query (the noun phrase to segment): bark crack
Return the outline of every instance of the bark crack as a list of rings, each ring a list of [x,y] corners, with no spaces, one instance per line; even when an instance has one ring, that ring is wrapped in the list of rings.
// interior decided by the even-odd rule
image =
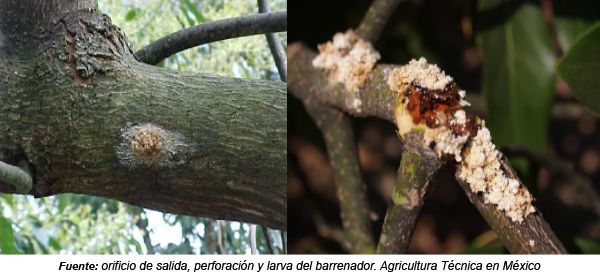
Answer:
[[[59,21],[62,25],[65,39],[65,48],[66,52],[59,53],[59,59],[65,62],[70,69],[73,77],[76,84],[85,86],[91,84],[91,79],[94,74],[107,74],[115,70],[116,67],[125,66],[124,60],[130,60],[134,59],[132,52],[128,44],[124,33],[117,27],[112,24],[110,18],[105,15],[89,14],[84,11],[81,11],[67,15]]]
[[[70,69],[76,85],[86,85],[90,84],[89,78],[83,76],[78,73],[77,69],[77,65],[76,42],[76,36],[74,32],[69,31],[67,24],[64,20],[59,21],[62,25],[65,38],[65,45],[67,56],[59,56],[59,58],[64,59],[67,65]]]

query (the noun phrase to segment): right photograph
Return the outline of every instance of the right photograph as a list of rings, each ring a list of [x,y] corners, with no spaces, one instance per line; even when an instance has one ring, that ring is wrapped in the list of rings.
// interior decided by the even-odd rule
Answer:
[[[288,37],[288,141],[288,254],[600,254],[600,68],[600,1],[538,0],[534,1],[480,0],[437,1],[433,0],[289,0]]]

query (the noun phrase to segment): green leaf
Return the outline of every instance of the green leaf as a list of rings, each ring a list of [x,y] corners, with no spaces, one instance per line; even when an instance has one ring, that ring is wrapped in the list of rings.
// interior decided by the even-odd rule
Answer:
[[[10,194],[2,194],[3,199],[5,200],[7,205],[12,209],[14,209],[15,205],[14,196]]]
[[[175,17],[178,22],[183,30],[184,29],[187,27],[187,26],[180,17],[179,14],[175,14]],[[191,18],[188,18],[190,17],[186,15],[187,19],[188,19],[188,23],[191,25],[189,26],[193,25],[193,22],[190,22]],[[185,14],[185,10],[183,13]]]
[[[598,75],[600,71],[600,22],[582,34],[579,38],[561,60],[558,67],[558,71],[562,78],[567,82],[576,98],[582,103],[598,113],[600,113],[600,79]]]
[[[142,253],[142,247],[140,243],[134,238],[127,239],[129,244],[134,246],[136,253]]]
[[[34,245],[35,253],[40,254],[47,254],[49,253],[47,248],[44,245],[36,236],[32,237],[32,242],[34,242],[33,245]]]
[[[190,2],[192,1],[188,0],[183,0],[183,2],[188,11],[190,11],[194,16],[196,20],[196,23],[202,23],[206,20],[205,19],[203,15],[197,8],[197,6]]]
[[[23,236],[22,238],[23,240],[19,248],[22,249],[25,254],[34,254],[36,253],[32,241],[31,237],[27,236]]]
[[[553,8],[555,19],[556,33],[559,44],[565,53],[568,51],[580,34],[596,23],[598,23],[600,19],[600,1],[596,0],[580,0],[576,1],[570,0],[553,0]]]
[[[58,212],[62,214],[64,212],[68,205],[70,205],[72,202],[72,195],[70,194],[61,194],[63,195],[59,195],[55,198],[58,204],[57,206]]]
[[[54,238],[50,237],[49,240],[49,246],[53,249],[57,251],[61,250],[62,248],[62,247],[58,241]]]
[[[541,151],[547,150],[547,129],[551,103],[553,98],[555,77],[554,71],[555,59],[549,35],[539,7],[532,4],[523,2],[490,0],[491,1],[479,1],[480,16],[482,23],[477,39],[485,61],[483,71],[483,82],[482,87],[488,111],[487,123],[493,135],[495,143],[501,146],[512,144],[526,145]]]
[[[131,21],[135,19],[141,12],[142,11],[138,8],[133,8],[128,11],[125,17],[125,21]]]
[[[5,254],[17,254],[18,252],[16,249],[14,242],[14,236],[13,232],[12,225],[6,218],[0,216],[0,253]]]
[[[582,238],[575,238],[575,243],[580,249],[583,254],[600,254],[600,245],[596,242]]]

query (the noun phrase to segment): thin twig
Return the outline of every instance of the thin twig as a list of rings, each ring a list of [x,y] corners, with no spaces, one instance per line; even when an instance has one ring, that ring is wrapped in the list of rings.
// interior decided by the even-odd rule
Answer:
[[[378,40],[383,30],[390,18],[393,13],[396,9],[401,0],[375,0],[371,5],[365,16],[356,30],[357,34],[364,39],[372,43]]]
[[[283,254],[288,254],[287,247],[287,232],[283,230],[280,230],[280,233],[282,242]]]
[[[230,224],[226,224],[226,221],[222,221],[223,223],[224,229],[223,227],[224,233],[224,237],[227,243],[232,246],[235,245],[233,236],[233,232]],[[233,254],[239,254],[241,253],[241,249],[237,248],[233,248],[232,250]]]
[[[340,214],[350,249],[354,253],[368,253],[374,251],[374,244],[371,233],[368,212],[370,211],[366,197],[366,186],[363,182],[357,158],[357,152],[350,118],[338,110],[314,101],[304,101],[305,108],[323,134],[337,189],[338,197],[340,201]]]
[[[207,43],[234,38],[266,33],[273,32],[287,31],[287,11],[277,12],[225,19],[208,23],[198,25],[170,34],[155,41],[134,53],[136,57],[139,61],[149,64],[156,64],[168,57],[181,51]]]
[[[400,166],[398,172],[396,185],[393,192],[391,204],[388,208],[384,222],[378,246],[378,253],[393,254],[405,253],[409,246],[418,216],[424,203],[424,200],[430,189],[432,176],[442,164],[433,151],[422,147],[422,133],[411,132],[404,138],[404,149]]]
[[[321,237],[335,242],[348,252],[353,252],[352,246],[350,242],[351,242],[346,233],[343,229],[333,226],[329,225],[318,212],[313,212],[313,222],[316,228],[318,233]]]
[[[275,254],[275,252],[269,232],[267,227],[263,225],[261,225],[261,229],[263,236],[265,240],[265,244],[266,244],[270,254]]]
[[[224,230],[223,225],[224,223],[220,220],[219,219],[216,223],[217,227],[217,233],[218,247],[220,254],[226,254],[225,245],[225,239],[223,234]]]
[[[376,248],[372,237],[369,218],[369,207],[366,196],[366,186],[363,181],[357,158],[357,149],[355,144],[351,120],[346,114],[312,99],[299,97],[303,102],[306,110],[322,133],[331,164],[340,204],[340,215],[345,232],[344,236],[335,235],[337,239],[343,238],[348,241],[342,243],[351,253],[372,253]]]
[[[145,216],[145,213],[143,209],[138,207],[135,211],[138,213],[139,217],[135,224],[142,233],[142,237],[147,250],[147,254],[155,254],[154,248],[149,233],[147,226],[148,228],[148,223],[147,218],[142,220],[142,216]]]
[[[265,35],[271,52],[273,57],[281,79],[282,81],[287,82],[287,61],[286,54],[283,48],[280,40],[275,33],[266,33]],[[258,0],[259,13],[268,13],[271,11],[269,6],[267,0]]]
[[[254,255],[258,254],[257,248],[256,235],[256,225],[254,224],[250,224],[250,232],[249,234],[250,238],[251,250],[251,254]]]

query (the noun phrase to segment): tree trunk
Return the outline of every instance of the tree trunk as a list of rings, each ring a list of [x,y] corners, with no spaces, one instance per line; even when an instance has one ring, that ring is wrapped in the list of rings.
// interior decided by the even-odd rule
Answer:
[[[94,1],[53,0],[49,1],[26,0],[22,1],[0,0],[0,144],[0,160],[14,164],[21,160],[28,160],[34,172],[34,184],[30,194],[39,197],[69,192],[106,197],[165,212],[256,223],[279,229],[286,229],[286,181],[287,99],[285,83],[237,79],[172,71],[143,64],[135,60],[123,33],[111,23],[109,17],[96,13]],[[0,183],[0,191],[14,193],[12,185]]]

